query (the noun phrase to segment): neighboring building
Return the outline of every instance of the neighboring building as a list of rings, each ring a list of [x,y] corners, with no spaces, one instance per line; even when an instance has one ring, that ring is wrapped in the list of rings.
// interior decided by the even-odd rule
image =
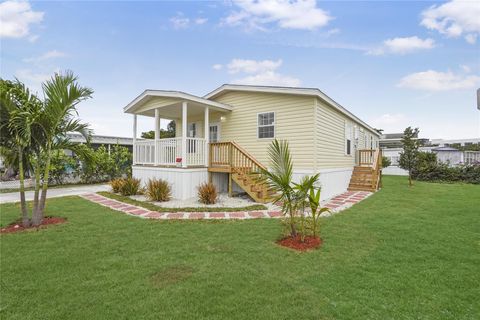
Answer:
[[[463,151],[449,147],[434,147],[430,146],[428,147],[420,147],[418,151],[425,152],[431,152],[435,153],[439,162],[447,163],[452,166],[455,166],[463,164],[476,164],[480,163],[480,151]],[[404,149],[400,148],[386,148],[382,150],[382,155],[392,161],[390,166],[382,169],[383,174],[390,175],[408,175],[407,171],[399,167],[400,152]]]
[[[380,147],[381,149],[390,148],[401,148],[402,146],[402,141],[401,141],[404,135],[403,133],[390,133],[386,134],[382,134],[379,141]],[[413,138],[419,140],[421,145],[428,145],[429,141],[428,139],[424,138],[418,138],[418,134]]]
[[[92,148],[96,149],[103,145],[108,149],[106,150],[111,150],[112,147],[116,145],[127,147],[131,153],[133,150],[133,139],[126,137],[107,136],[101,135],[92,135],[91,137],[90,144]],[[86,139],[81,134],[75,133],[68,133],[67,136],[71,142],[80,143],[86,143]]]
[[[430,145],[434,146],[443,147],[466,147],[470,145],[479,145],[480,147],[480,138],[471,138],[469,139],[431,139],[430,141]]]
[[[244,171],[254,171],[269,165],[268,148],[273,139],[288,140],[294,164],[294,179],[298,180],[305,175],[319,172],[322,186],[322,199],[328,198],[347,190],[356,161],[357,149],[378,149],[379,133],[374,129],[317,89],[231,85],[224,85],[205,96],[200,97],[178,91],[146,90],[124,108],[125,112],[133,115],[134,153],[133,175],[144,182],[153,177],[165,179],[171,183],[173,197],[183,199],[195,196],[198,185],[211,179],[221,191],[244,190],[255,199],[255,193],[261,195],[262,191],[253,191],[257,186],[245,186],[248,179]],[[138,140],[136,126],[138,116],[152,117],[157,140]],[[160,118],[174,120],[176,124],[176,138],[159,139]]]

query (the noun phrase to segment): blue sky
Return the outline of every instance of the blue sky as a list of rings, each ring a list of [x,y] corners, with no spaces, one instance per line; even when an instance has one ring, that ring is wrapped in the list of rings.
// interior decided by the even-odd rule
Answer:
[[[122,108],[145,89],[166,89],[179,90],[202,96],[224,83],[239,83],[317,87],[371,125],[389,132],[397,132],[410,125],[420,127],[422,136],[432,138],[468,138],[480,136],[480,112],[476,108],[475,92],[480,83],[480,1],[416,2],[372,2],[258,1],[189,2],[43,2],[19,2],[7,1],[0,3],[1,77],[9,79],[17,77],[36,90],[54,71],[73,70],[79,77],[81,83],[95,89],[94,98],[78,106],[81,118],[90,123],[96,134],[131,136],[131,116],[123,114]],[[140,119],[140,131],[153,129],[153,119]]]

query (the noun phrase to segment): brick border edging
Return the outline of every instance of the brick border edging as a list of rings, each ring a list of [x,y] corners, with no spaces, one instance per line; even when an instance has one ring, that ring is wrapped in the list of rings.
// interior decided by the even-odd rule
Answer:
[[[109,208],[129,215],[147,219],[170,220],[199,220],[203,219],[218,220],[224,220],[239,219],[237,220],[268,218],[278,218],[282,217],[281,211],[265,210],[246,211],[224,212],[220,211],[216,212],[164,212],[152,211],[145,208],[128,204],[120,201],[105,197],[95,193],[79,195],[82,198]],[[328,200],[328,201],[322,205],[331,209],[331,213],[324,215],[329,216],[344,210],[372,195],[374,193],[363,191],[347,191]]]
[[[216,212],[164,212],[152,211],[145,208],[132,205],[116,200],[105,197],[97,194],[92,193],[81,195],[82,198],[120,212],[130,215],[149,219],[172,220],[180,220],[221,219],[227,220],[234,219],[247,219],[270,218],[280,218],[282,215],[280,211],[264,210],[246,211],[224,212],[220,211]]]

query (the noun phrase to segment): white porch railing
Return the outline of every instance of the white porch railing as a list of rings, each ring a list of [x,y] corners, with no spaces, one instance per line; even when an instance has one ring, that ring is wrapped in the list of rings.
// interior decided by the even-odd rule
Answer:
[[[151,139],[145,140],[137,140],[134,145],[134,164],[167,166],[178,166],[177,159],[182,159],[182,140],[181,136],[176,138],[171,138],[155,140]],[[185,161],[187,166],[201,166],[206,165],[206,143],[204,138],[186,138],[186,157]]]

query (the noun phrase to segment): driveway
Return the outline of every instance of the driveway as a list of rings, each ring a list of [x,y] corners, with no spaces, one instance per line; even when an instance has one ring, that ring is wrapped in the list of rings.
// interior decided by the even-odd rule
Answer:
[[[53,188],[48,190],[47,194],[47,198],[61,197],[66,196],[79,195],[98,192],[99,191],[106,191],[110,190],[110,186],[106,184],[100,185],[92,185],[74,186],[62,188]],[[0,203],[20,202],[20,196],[19,192],[14,192],[12,193],[6,193],[0,194]],[[26,191],[26,197],[27,201],[33,200],[34,191]]]

